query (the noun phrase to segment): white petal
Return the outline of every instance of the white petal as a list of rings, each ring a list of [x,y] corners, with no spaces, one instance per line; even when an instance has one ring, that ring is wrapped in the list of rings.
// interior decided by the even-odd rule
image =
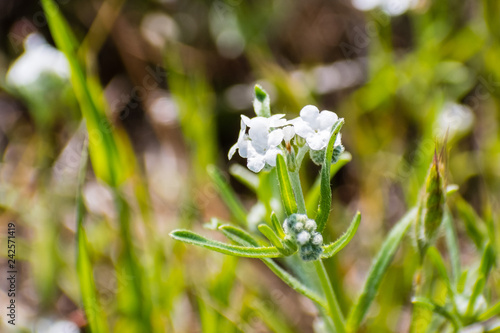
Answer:
[[[280,119],[282,118],[286,115],[284,114],[277,114],[272,116],[268,119],[269,128],[270,127],[281,127],[285,125],[286,125],[287,122],[286,119]]]
[[[244,115],[241,115],[241,125],[242,131],[244,128],[245,130],[247,126],[249,127],[251,123],[251,119]]]
[[[285,126],[283,129],[283,138],[285,141],[286,142],[290,142],[294,136],[295,134],[294,126]]]
[[[306,138],[309,136],[314,134],[314,130],[310,127],[308,123],[307,123],[301,118],[296,118],[298,119],[294,119],[293,123],[294,125],[294,129],[297,135],[302,136],[300,137]]]
[[[248,125],[251,129],[253,127],[256,128],[269,128],[269,118],[263,117],[258,116],[250,119]]]
[[[327,145],[330,138],[330,133],[327,131],[321,131],[312,135],[307,137],[306,140],[307,143],[312,150],[320,150],[324,149]]]
[[[284,136],[283,132],[281,129],[277,129],[269,133],[267,142],[268,144],[268,148],[275,147],[279,145],[282,141]]]
[[[237,142],[239,153],[240,156],[244,158],[247,158],[248,154],[248,147],[250,144],[250,140],[249,142],[248,137],[246,137],[245,140],[244,140]]]
[[[318,125],[320,130],[326,129],[330,129],[335,123],[338,119],[338,117],[334,112],[323,110],[319,115],[317,119]]]
[[[247,166],[251,171],[255,172],[259,172],[264,168],[265,164],[265,156],[260,154],[255,150],[251,144],[249,144],[248,147],[248,153]]]
[[[268,150],[265,155],[265,162],[269,165],[273,167],[276,166],[276,158],[278,154],[281,154],[281,150],[277,148],[273,148],[269,150]]]
[[[306,105],[300,112],[300,117],[306,122],[313,126],[315,125],[319,114],[319,110],[316,106],[310,105]]]
[[[229,160],[232,159],[232,158],[238,147],[238,143],[237,143],[233,145],[230,149],[228,153],[228,158]]]

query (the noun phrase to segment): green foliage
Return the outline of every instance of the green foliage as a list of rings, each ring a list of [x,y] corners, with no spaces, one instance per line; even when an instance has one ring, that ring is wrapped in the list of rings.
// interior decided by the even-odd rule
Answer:
[[[243,257],[256,258],[276,258],[282,256],[276,247],[256,247],[258,248],[248,247],[236,246],[207,239],[204,237],[188,230],[175,230],[170,233],[171,237],[175,239],[186,243],[200,246],[220,253]]]
[[[279,183],[280,187],[281,194],[281,198],[287,215],[291,215],[298,212],[297,205],[292,187],[289,176],[285,161],[282,155],[277,155],[277,159],[276,163]]]
[[[334,242],[323,247],[324,251],[320,256],[325,259],[332,257],[345,247],[351,240],[354,236],[359,226],[361,219],[361,214],[358,212],[353,219],[349,227],[345,233]]]
[[[415,219],[417,212],[416,208],[413,208],[398,221],[386,238],[382,246],[374,260],[367,277],[363,290],[356,303],[349,314],[347,321],[347,327],[349,332],[354,332],[358,329],[366,315],[370,306],[374,299],[383,277],[385,274],[403,238],[411,224]]]
[[[315,220],[318,226],[318,231],[322,232],[326,226],[327,221],[330,214],[332,195],[331,197],[330,178],[330,169],[334,146],[337,136],[344,123],[343,119],[340,119],[334,127],[332,131],[332,135],[329,141],[326,152],[324,161],[321,170],[321,176],[320,195],[319,204]]]

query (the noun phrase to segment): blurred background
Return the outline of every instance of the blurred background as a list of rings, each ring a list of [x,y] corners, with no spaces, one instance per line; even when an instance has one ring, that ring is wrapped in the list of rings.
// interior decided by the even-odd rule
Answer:
[[[121,290],[134,283],[134,276],[120,269],[120,255],[125,247],[118,220],[120,216],[111,187],[95,177],[94,162],[85,173],[81,193],[86,213],[84,220],[98,298],[108,324],[113,332],[313,332],[317,311],[312,303],[286,286],[257,260],[237,259],[172,242],[167,233],[178,227],[190,228],[217,238],[202,226],[213,216],[230,221],[231,217],[207,176],[206,167],[215,163],[223,172],[257,223],[261,215],[254,194],[227,173],[231,164],[246,164],[244,159],[227,160],[227,153],[238,137],[240,113],[252,117],[253,86],[259,82],[271,96],[272,113],[286,113],[288,119],[297,116],[303,105],[313,104],[344,117],[343,142],[353,159],[333,178],[333,215],[327,230],[333,240],[341,234],[357,209],[363,213],[362,224],[350,245],[326,264],[345,312],[362,286],[371,261],[390,228],[417,199],[436,146],[448,137],[447,184],[459,184],[459,192],[479,215],[499,213],[500,173],[500,3],[492,0],[364,0],[262,1],[224,0],[208,1],[58,0],[57,5],[79,42],[76,51],[101,87],[108,123],[129,138],[131,153],[115,167],[124,170],[134,165],[131,178],[122,186],[122,198],[128,204],[136,264],[142,271],[142,298],[134,298]],[[56,49],[40,2],[20,0],[0,1],[0,221],[2,273],[6,271],[7,223],[15,222],[18,266],[18,331],[53,332],[86,332],[87,320],[82,309],[76,262],[76,249],[78,176],[87,135],[78,99],[71,86],[69,61]],[[362,330],[369,332],[403,332],[409,328],[412,275],[418,262],[409,240],[398,252]],[[456,220],[464,266],[478,261],[473,243],[462,236],[465,228]],[[309,161],[302,176],[306,188],[313,183],[319,169]],[[133,314],[146,312],[153,319],[148,329],[135,322]],[[2,277],[0,304],[8,304],[7,285]],[[493,284],[498,286],[498,272],[494,272]],[[2,331],[8,327],[2,315]]]

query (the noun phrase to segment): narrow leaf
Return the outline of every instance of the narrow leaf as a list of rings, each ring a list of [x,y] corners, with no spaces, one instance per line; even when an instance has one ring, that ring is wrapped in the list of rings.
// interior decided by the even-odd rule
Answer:
[[[458,213],[463,221],[466,228],[467,233],[474,243],[477,249],[482,249],[486,233],[484,226],[484,222],[479,217],[476,213],[473,207],[469,205],[466,201],[461,198],[457,198],[456,202],[456,206]]]
[[[94,172],[98,178],[112,186],[117,186],[131,175],[135,163],[128,139],[124,133],[116,128],[112,128],[106,116],[102,90],[98,84],[88,77],[84,68],[77,55],[78,43],[69,26],[59,10],[59,6],[52,0],[42,0],[41,3],[45,13],[50,30],[56,45],[65,55],[68,60],[71,71],[71,83],[86,122],[87,130],[89,134],[89,150]]]
[[[438,250],[434,246],[430,246],[427,251],[427,256],[433,264],[437,271],[439,275],[444,281],[447,287],[448,291],[450,295],[450,299],[452,300],[454,308],[456,308],[456,303],[455,299],[456,293],[455,289],[452,284],[442,257]]]
[[[290,181],[286,164],[284,159],[282,155],[278,153],[277,158],[277,168],[278,177],[280,188],[281,196],[287,216],[291,215],[297,212],[297,206],[295,198]]]
[[[85,147],[82,154],[79,178],[79,183],[76,204],[77,232],[77,271],[84,310],[89,323],[90,331],[98,333],[109,332],[106,321],[105,316],[97,297],[98,293],[94,282],[93,269],[88,248],[88,242],[83,225],[83,221],[85,212],[81,190],[82,185],[84,181],[87,161],[88,156],[86,152],[87,147]]]
[[[322,233],[326,225],[330,213],[332,196],[331,192],[330,181],[330,169],[335,140],[344,122],[344,119],[339,119],[333,129],[331,138],[328,145],[326,149],[325,158],[321,170],[321,174],[320,197],[318,210],[316,215],[317,231]]]
[[[274,246],[285,256],[287,256],[293,253],[286,249],[285,248],[280,239],[275,233],[268,225],[264,224],[260,224],[258,227],[259,230],[271,243]]]
[[[480,315],[478,316],[478,320],[481,321],[485,321],[495,316],[498,316],[500,313],[500,302],[498,302]]]
[[[446,205],[445,209],[445,213],[443,221],[443,224],[445,232],[445,238],[452,268],[453,278],[455,286],[461,274],[460,253],[456,232],[453,225],[453,218],[450,212],[448,207]]]
[[[285,236],[285,232],[284,232],[282,224],[281,224],[276,215],[274,212],[272,212],[271,217],[272,224],[274,229],[278,234],[279,237],[283,239]]]
[[[424,297],[414,297],[411,303],[418,304],[447,319],[454,327],[456,332],[461,326],[460,321],[457,317],[444,307],[439,305],[432,301]]]
[[[416,215],[417,209],[413,208],[400,219],[391,231],[384,242],[371,267],[362,292],[355,305],[350,312],[347,322],[348,331],[352,332],[356,332],[367,313],[369,308],[375,297],[383,277],[389,266],[400,243]]]
[[[324,251],[321,256],[322,260],[323,259],[329,258],[333,256],[345,247],[351,240],[355,234],[357,230],[361,220],[361,214],[358,212],[353,219],[347,231],[333,243],[323,246]]]
[[[229,225],[222,225],[217,228],[222,231],[225,236],[231,240],[241,245],[248,246],[258,247],[260,246],[257,240],[252,237],[249,233],[244,230],[240,228]]]
[[[294,290],[303,295],[307,297],[318,304],[325,309],[329,309],[325,299],[321,296],[317,294],[317,292],[310,289],[301,282],[296,278],[279,266],[274,260],[267,258],[260,258],[269,269],[283,281]],[[242,233],[238,231],[236,233],[234,228],[227,228],[224,225],[223,231],[226,235],[226,232],[231,234],[230,239],[239,244],[245,246],[255,246],[256,241],[251,239],[252,237],[248,233],[244,232]]]
[[[246,186],[254,192],[257,192],[259,185],[259,177],[255,174],[251,172],[246,168],[238,164],[232,164],[229,168],[229,173],[234,177],[240,182]]]
[[[321,172],[316,179],[314,183],[309,190],[305,198],[307,211],[308,211],[311,218],[316,217],[311,214],[316,214],[315,210],[318,206],[320,194],[321,176]],[[345,165],[352,160],[352,155],[348,152],[342,153],[337,162],[331,165],[330,170],[330,181],[336,173]]]
[[[478,273],[477,279],[473,287],[471,296],[470,296],[468,304],[467,309],[464,316],[468,317],[472,316],[475,309],[476,301],[479,296],[482,292],[489,274],[494,263],[494,255],[493,250],[489,242],[484,248]]]
[[[207,166],[207,171],[217,190],[222,199],[225,203],[233,216],[241,225],[246,226],[247,224],[246,213],[245,209],[243,205],[229,185],[227,181],[224,177],[219,169],[212,165]]]
[[[252,258],[274,258],[283,256],[275,247],[249,247],[237,246],[220,242],[218,241],[210,240],[200,235],[188,230],[175,230],[169,234],[174,239],[187,243],[203,247],[218,252],[229,255]]]

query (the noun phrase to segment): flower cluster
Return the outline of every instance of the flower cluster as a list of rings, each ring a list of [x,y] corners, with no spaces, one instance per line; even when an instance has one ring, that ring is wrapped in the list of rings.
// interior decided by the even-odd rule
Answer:
[[[323,250],[321,246],[323,243],[323,239],[322,234],[316,231],[317,226],[315,221],[309,218],[304,214],[292,214],[284,221],[283,228],[287,237],[293,241],[298,245],[301,258],[306,261],[318,260]]]
[[[230,160],[237,149],[241,157],[247,158],[247,167],[254,172],[258,172],[267,167],[275,167],[276,159],[277,154],[281,154],[285,151],[285,147],[297,136],[305,140],[308,148],[311,149],[311,157],[315,163],[320,164],[318,161],[324,156],[324,152],[332,134],[332,128],[338,120],[338,116],[333,112],[324,110],[320,112],[318,108],[311,105],[307,105],[300,112],[300,117],[288,121],[283,119],[284,115],[279,114],[268,117],[257,116],[251,119],[243,115],[241,117],[241,128],[237,143],[232,146],[228,154]],[[343,152],[343,147],[341,143],[341,135],[339,134],[335,142],[334,159]],[[287,145],[282,145],[283,140]]]

